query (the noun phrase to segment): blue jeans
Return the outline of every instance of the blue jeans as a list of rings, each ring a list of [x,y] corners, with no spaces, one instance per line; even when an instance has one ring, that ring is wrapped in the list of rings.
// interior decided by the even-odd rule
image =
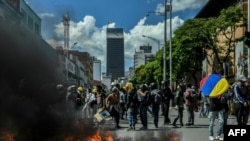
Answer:
[[[161,106],[157,104],[153,104],[152,110],[154,117],[154,123],[155,127],[158,127],[159,113],[160,107]]]
[[[135,126],[137,122],[137,109],[135,108],[129,108],[127,112],[127,116],[130,128],[131,127],[135,127]]]
[[[209,104],[207,102],[205,105],[204,113],[203,111],[204,116],[208,116],[209,112]]]
[[[223,115],[224,121],[224,125],[227,125],[228,115],[229,117],[229,112],[224,109],[223,110]]]
[[[213,136],[213,128],[215,119],[218,117],[218,122],[217,131],[217,135],[215,136],[220,136],[222,134],[223,130],[224,119],[223,114],[223,110],[219,110],[221,111],[209,111],[209,116],[208,114],[209,122],[209,135],[212,136]]]

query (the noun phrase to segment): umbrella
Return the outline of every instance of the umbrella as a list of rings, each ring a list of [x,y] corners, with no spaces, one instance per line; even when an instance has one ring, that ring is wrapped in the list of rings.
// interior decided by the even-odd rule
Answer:
[[[209,75],[203,78],[200,82],[200,89],[205,96],[212,97],[216,97],[221,95],[227,91],[230,85],[229,84],[227,80],[226,79],[226,78],[220,76],[222,75],[216,74],[212,74],[210,75]]]

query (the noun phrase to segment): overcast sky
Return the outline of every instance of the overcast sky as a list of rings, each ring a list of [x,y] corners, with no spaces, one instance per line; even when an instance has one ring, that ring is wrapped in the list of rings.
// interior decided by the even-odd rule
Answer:
[[[70,41],[69,46],[80,51],[89,52],[91,56],[94,56],[101,60],[102,64],[102,72],[106,71],[105,65],[106,35],[106,30],[107,26],[111,28],[114,27],[124,29],[125,65],[126,72],[129,67],[133,67],[133,57],[135,50],[139,50],[139,46],[146,45],[151,45],[153,49],[153,53],[157,52],[158,46],[157,42],[141,36],[144,35],[160,40],[161,46],[162,46],[164,38],[164,16],[155,14],[163,11],[164,0],[26,0],[26,1],[42,20],[42,36],[52,47],[63,46],[63,38],[64,32],[62,22],[62,17],[68,13],[70,17],[70,24],[69,35]],[[209,0],[172,0],[172,30],[175,30],[185,22],[185,20],[194,18]],[[167,19],[167,39],[169,36],[169,29],[170,17],[168,12]],[[77,45],[73,46],[76,41]],[[167,4],[169,4],[169,0],[167,0]],[[146,15],[149,11],[149,16]]]

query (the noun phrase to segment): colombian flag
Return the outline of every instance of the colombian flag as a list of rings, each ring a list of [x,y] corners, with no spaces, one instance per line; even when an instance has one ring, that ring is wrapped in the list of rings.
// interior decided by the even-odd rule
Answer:
[[[200,82],[200,89],[205,96],[211,97],[211,98],[220,96],[221,95],[227,91],[230,86],[227,80],[226,79],[226,78],[220,76],[222,75],[216,74],[212,74],[210,75],[209,75],[203,78]]]

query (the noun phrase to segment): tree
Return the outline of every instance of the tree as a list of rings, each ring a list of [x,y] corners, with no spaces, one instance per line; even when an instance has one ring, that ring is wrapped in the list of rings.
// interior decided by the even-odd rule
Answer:
[[[187,20],[184,24],[175,31],[175,35],[173,39],[173,71],[173,75],[178,79],[185,77],[182,75],[187,74],[192,74],[194,78],[196,78],[195,76],[196,72],[201,71],[202,62],[203,54],[203,48],[208,42],[207,33],[207,29],[203,27],[207,20],[203,19],[190,19],[192,20]],[[194,80],[198,81],[197,79]]]
[[[173,39],[173,43],[174,71],[176,77],[182,77],[183,72],[193,74],[194,78],[196,72],[201,70],[202,63],[202,59],[207,59],[209,64],[213,69],[213,73],[222,73],[223,63],[231,61],[232,57],[231,57],[233,50],[234,52],[235,43],[243,40],[240,38],[236,38],[236,30],[240,28],[245,26],[245,18],[246,16],[240,8],[234,7],[230,7],[227,9],[222,10],[220,16],[216,18],[199,18],[187,20],[184,24],[175,31],[175,35]]]
[[[232,61],[232,53],[233,53],[235,49],[236,43],[243,40],[242,36],[238,37],[236,35],[236,31],[243,28],[244,27],[246,27],[246,13],[243,12],[240,8],[236,7],[230,7],[226,9],[224,9],[220,12],[220,16],[212,21],[213,22],[209,22],[214,25],[211,31],[210,31],[212,36],[213,34],[214,42],[213,46],[211,46],[212,50],[212,54],[215,57],[210,60],[214,62],[215,63],[209,63],[211,64],[214,71],[216,72],[216,70],[220,70],[220,68],[223,68],[223,64],[224,62],[228,62],[232,64],[231,59]]]
[[[226,9],[223,9],[218,17],[189,19],[181,26],[175,30],[174,35],[172,39],[172,73],[173,79],[179,79],[183,78],[185,74],[191,74],[194,78],[196,85],[198,85],[198,81],[195,74],[202,71],[202,60],[207,59],[208,64],[212,67],[213,73],[222,73],[223,63],[225,62],[232,63],[232,53],[234,52],[235,44],[240,41],[244,39],[240,37],[236,37],[236,31],[240,28],[246,27],[246,14],[240,8],[236,7],[230,7]],[[134,80],[139,83],[140,82],[146,82],[153,81],[158,82],[162,80],[163,56],[163,48],[157,54],[155,60],[146,65],[141,67],[136,70]],[[166,66],[169,66],[169,56],[167,55],[166,60]],[[166,48],[169,48],[169,42],[166,43]],[[169,78],[169,73],[166,72],[167,78]],[[166,50],[166,54],[168,54],[169,54],[169,50]]]

